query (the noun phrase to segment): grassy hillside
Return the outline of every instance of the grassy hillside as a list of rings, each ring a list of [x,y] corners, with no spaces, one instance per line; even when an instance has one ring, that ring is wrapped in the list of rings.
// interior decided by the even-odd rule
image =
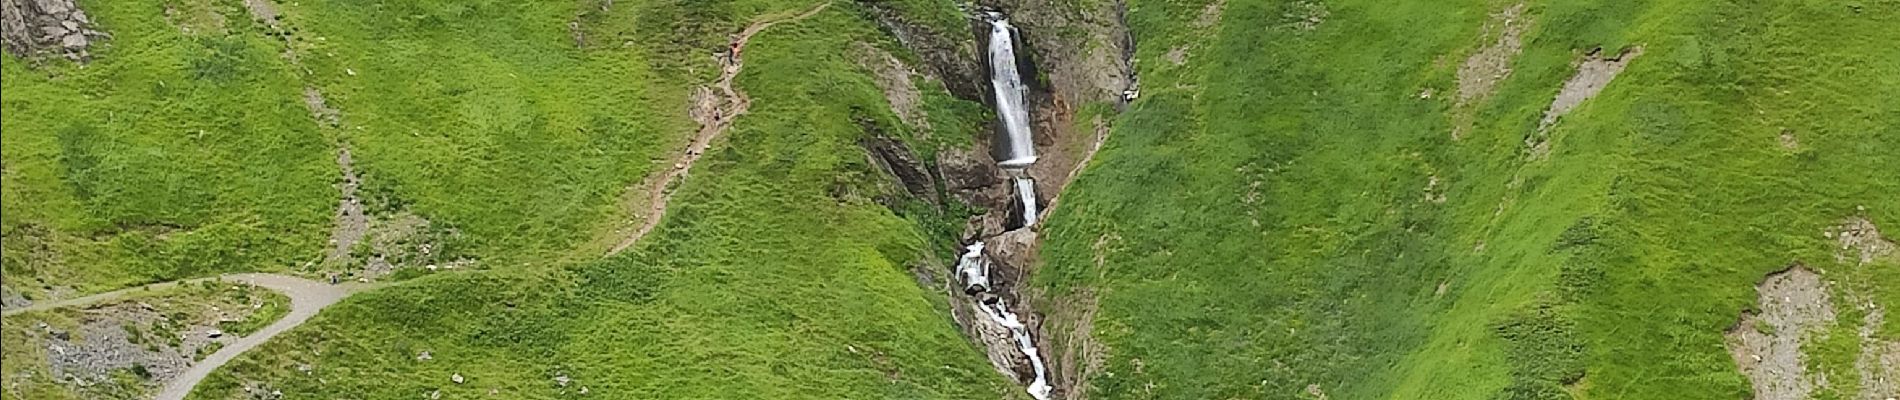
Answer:
[[[188,34],[166,20],[154,2],[103,2],[87,6],[97,23],[110,29],[116,38],[94,52],[94,61],[82,67],[61,60],[36,68],[8,53],[0,62],[0,77],[6,84],[0,104],[4,167],[0,169],[0,234],[4,234],[4,272],[9,290],[31,297],[45,297],[49,288],[67,293],[100,291],[146,282],[227,271],[280,268],[312,258],[322,243],[336,199],[334,151],[327,134],[319,131],[300,102],[296,72],[277,55],[277,45],[237,23],[230,35]]]
[[[746,66],[734,86],[752,97],[753,105],[683,182],[661,227],[626,254],[554,269],[434,275],[349,299],[304,326],[229,365],[193,393],[198,398],[229,398],[261,385],[293,397],[362,396],[368,398],[428,396],[467,397],[490,393],[509,398],[563,398],[588,393],[609,398],[1012,398],[1019,395],[956,330],[942,310],[942,297],[917,284],[910,267],[934,263],[927,231],[940,216],[927,208],[889,207],[873,202],[896,188],[867,158],[858,140],[874,131],[901,137],[916,133],[897,119],[867,73],[853,62],[856,42],[899,50],[849,3],[836,3],[812,18],[773,26],[754,38],[745,52]],[[680,11],[727,23],[702,28],[711,32],[732,32],[760,15],[810,10],[812,2],[743,3],[696,9],[706,5],[618,1],[613,12],[689,7]],[[940,104],[932,121],[951,122],[980,118],[969,104]],[[670,50],[654,43],[652,62],[671,76],[707,65],[666,69]],[[968,123],[936,123],[942,136],[971,135]]]
[[[315,1],[282,5],[283,23],[291,32],[303,64],[313,71],[307,81],[322,89],[329,105],[342,112],[342,125],[335,133],[352,146],[372,210],[415,212],[463,235],[460,251],[498,267],[558,256],[596,234],[594,228],[622,215],[615,207],[624,188],[658,166],[693,128],[684,116],[687,86],[660,78],[649,66],[650,52],[630,42],[638,39],[633,12],[602,13],[582,4],[561,2],[449,1],[386,3],[356,1]]]
[[[1144,95],[1120,118],[1109,143],[1051,218],[1040,283],[1055,294],[1099,293],[1101,310],[1093,323],[1109,349],[1106,370],[1093,376],[1092,398],[1513,398],[1743,398],[1749,389],[1723,345],[1723,334],[1754,301],[1754,282],[1797,261],[1823,270],[1836,285],[1836,309],[1853,309],[1846,297],[1861,296],[1893,310],[1900,287],[1892,266],[1856,268],[1837,262],[1825,230],[1857,215],[1881,224],[1900,223],[1899,187],[1900,110],[1885,102],[1899,86],[1900,55],[1876,48],[1900,37],[1900,3],[1814,4],[1553,1],[1528,3],[1522,54],[1510,61],[1513,72],[1488,99],[1460,107],[1455,99],[1459,64],[1492,40],[1482,26],[1511,2],[1226,1],[1209,27],[1206,3],[1133,1],[1129,18],[1139,43]],[[1535,157],[1526,142],[1583,53],[1599,45],[1609,53],[1640,46],[1644,52],[1601,93],[1549,128],[1549,157]],[[1854,354],[1835,347],[1817,351],[1809,368],[1851,377]],[[1854,379],[1835,379],[1820,398],[1855,398]],[[1861,319],[1843,315],[1833,332],[1850,336]],[[1462,140],[1451,139],[1461,113],[1474,117]],[[1799,138],[1793,149],[1779,143],[1784,129]],[[1900,334],[1891,321],[1878,332],[1889,339]],[[1168,59],[1177,48],[1186,54],[1180,66]]]
[[[330,235],[339,194],[338,149],[349,146],[372,218],[412,213],[430,221],[442,260],[466,256],[491,267],[513,267],[568,255],[591,257],[599,250],[571,251],[593,240],[611,242],[615,221],[625,219],[619,196],[666,158],[692,128],[685,118],[687,85],[657,76],[647,50],[632,43],[645,35],[633,12],[599,13],[577,4],[541,2],[294,2],[274,5],[275,18],[264,24],[239,1],[81,2],[113,37],[83,66],[61,61],[40,65],[8,55],[5,59],[5,273],[9,290],[37,299],[220,272],[315,268]],[[319,93],[338,118],[314,117],[305,103],[308,93]]]

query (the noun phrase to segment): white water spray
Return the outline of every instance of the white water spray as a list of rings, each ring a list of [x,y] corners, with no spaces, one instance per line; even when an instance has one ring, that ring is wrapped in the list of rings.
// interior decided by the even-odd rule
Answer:
[[[1015,314],[1010,312],[1005,302],[999,300],[992,304],[983,307],[985,311],[994,321],[1010,330],[1020,350],[1030,361],[1035,376],[1026,391],[1039,400],[1047,400],[1052,388],[1048,385],[1046,368],[1040,357],[1039,353],[1027,328]]]
[[[1033,180],[1026,169],[1037,161],[1030,125],[1028,107],[1025,99],[1027,91],[1017,68],[1017,58],[1014,51],[1014,29],[1000,12],[988,12],[987,19],[991,25],[988,51],[997,112],[1007,137],[1006,160],[999,162],[1000,166],[1009,170],[1023,210],[1024,227],[1032,226],[1037,222],[1039,209]],[[1011,312],[1004,301],[997,299],[987,304],[979,300],[976,305],[995,322],[1009,330],[1022,354],[1029,360],[1035,375],[1026,391],[1038,400],[1047,400],[1053,388],[1048,384],[1047,371],[1028,328],[1017,315]],[[989,278],[989,265],[983,254],[984,243],[978,242],[967,247],[958,264],[958,272],[964,280],[966,294],[975,296],[993,290]]]
[[[997,113],[1002,121],[1008,138],[1008,159],[1000,163],[1005,167],[1022,168],[1034,163],[1037,158],[1031,136],[1028,111],[1024,99],[1027,89],[1023,86],[1017,67],[1017,58],[1014,52],[1013,43],[1014,28],[998,13],[991,12],[990,17],[991,30],[988,53],[992,74],[992,86],[995,93]]]
[[[1009,330],[1019,350],[1029,361],[1034,373],[1034,377],[1026,390],[1037,400],[1047,400],[1053,388],[1048,383],[1047,370],[1028,328],[1016,314],[1010,311],[1006,302],[999,298],[986,305],[980,301],[975,305],[995,322]],[[958,269],[965,281],[966,293],[973,294],[989,291],[988,262],[983,255],[984,243],[980,241],[966,247],[967,252],[960,257]]]
[[[1038,220],[1039,207],[1035,193],[1034,180],[1026,177],[1019,177],[1014,179],[1019,199],[1023,204],[1024,216],[1024,226],[1033,226]]]
[[[957,266],[959,274],[965,282],[964,290],[966,294],[972,295],[988,291],[990,287],[988,264],[982,257],[982,252],[984,248],[984,243],[979,241],[967,247],[966,252],[960,259]]]

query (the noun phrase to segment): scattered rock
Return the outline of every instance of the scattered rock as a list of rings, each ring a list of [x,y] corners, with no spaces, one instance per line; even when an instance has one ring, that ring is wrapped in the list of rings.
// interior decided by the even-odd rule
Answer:
[[[1856,360],[1855,367],[1859,375],[1861,395],[1858,400],[1892,400],[1896,396],[1900,396],[1900,341],[1885,340],[1877,336],[1877,332],[1884,322],[1885,310],[1876,304],[1869,301],[1864,308],[1866,312],[1859,330],[1860,344],[1860,353]]]
[[[1331,13],[1321,3],[1306,1],[1300,1],[1292,4],[1290,9],[1282,15],[1283,19],[1291,21],[1291,26],[1299,31],[1314,31]]]
[[[556,375],[553,379],[560,387],[566,387],[571,382],[571,378],[564,373],[561,373]]]
[[[89,56],[87,50],[92,42],[110,35],[92,29],[93,25],[84,11],[77,6],[73,0],[0,0],[0,46],[19,57],[26,58],[48,53],[59,54],[76,61],[85,61]]]
[[[1562,89],[1545,113],[1539,129],[1544,130],[1555,123],[1559,117],[1573,110],[1579,105],[1598,94],[1604,88],[1626,67],[1631,60],[1642,54],[1642,47],[1632,47],[1612,57],[1604,57],[1601,47],[1594,49],[1585,55],[1578,65],[1576,74],[1565,83]]]
[[[453,383],[460,384],[464,383],[466,379],[464,376],[458,373],[454,373],[451,377],[451,380]]]
[[[1483,27],[1487,36],[1496,35],[1495,39],[1472,55],[1459,67],[1457,74],[1457,104],[1462,107],[1472,104],[1487,97],[1496,90],[1497,86],[1511,74],[1511,64],[1522,48],[1522,35],[1531,23],[1522,15],[1526,5],[1519,3],[1491,15],[1491,21]]]
[[[1810,398],[1815,383],[1807,376],[1805,354],[1802,348],[1811,333],[1833,323],[1836,317],[1827,287],[1819,275],[1800,265],[1795,265],[1787,270],[1771,274],[1757,288],[1760,313],[1743,313],[1739,322],[1726,333],[1732,357],[1753,386],[1756,400],[1801,400]]]
[[[1317,400],[1328,400],[1328,396],[1323,391],[1319,384],[1315,383],[1316,384],[1310,384],[1305,388],[1305,392],[1310,396]]]
[[[1863,217],[1852,217],[1823,235],[1836,239],[1839,245],[1836,254],[1836,260],[1844,264],[1853,263],[1864,265],[1870,263],[1877,259],[1894,255],[1897,245],[1881,233],[1871,221]]]
[[[224,332],[220,329],[211,329],[206,332],[206,337],[216,339],[214,338],[219,338],[223,336]]]
[[[430,360],[433,358],[430,351],[422,351],[416,356],[416,360],[421,361],[425,361]]]
[[[1218,24],[1222,16],[1226,0],[1217,0],[1211,2],[1204,6],[1201,12],[1191,25],[1197,29],[1208,29]]]

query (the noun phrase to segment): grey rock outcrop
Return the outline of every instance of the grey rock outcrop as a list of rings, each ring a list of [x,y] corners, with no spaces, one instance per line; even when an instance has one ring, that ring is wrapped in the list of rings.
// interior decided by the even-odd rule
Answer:
[[[90,18],[71,0],[0,0],[0,43],[5,50],[21,57],[32,57],[44,54],[59,54],[77,61],[86,60],[89,56],[87,51],[93,42],[109,36],[96,30]]]

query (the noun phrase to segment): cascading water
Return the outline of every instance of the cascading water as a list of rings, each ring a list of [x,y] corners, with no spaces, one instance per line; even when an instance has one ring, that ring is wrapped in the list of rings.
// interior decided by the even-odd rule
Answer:
[[[1024,227],[1036,224],[1038,211],[1033,181],[1028,175],[1026,169],[1037,161],[1029,120],[1028,108],[1025,99],[1027,88],[1023,85],[1014,49],[1014,28],[999,12],[989,12],[988,21],[991,25],[988,53],[992,74],[992,85],[995,95],[997,113],[1003,125],[1007,138],[1007,159],[999,163],[1002,167],[1014,170],[1015,187],[1023,205]]]
[[[988,19],[991,26],[988,53],[992,74],[992,85],[996,100],[997,113],[1003,124],[1008,138],[1008,159],[1000,163],[1006,167],[1022,168],[1034,163],[1037,158],[1032,141],[1028,111],[1024,99],[1026,91],[1017,68],[1017,60],[1014,49],[1014,29],[1000,13],[991,12]]]
[[[1008,311],[1007,304],[1000,300],[983,308],[995,322],[1009,329],[1014,338],[1020,350],[1030,361],[1035,377],[1027,388],[1028,393],[1039,400],[1046,400],[1052,389],[1047,382],[1047,374],[1045,366],[1040,358],[1039,351],[1036,347],[1026,325],[1021,322],[1017,315]]]
[[[1015,186],[1020,200],[1023,204],[1024,216],[1024,225],[1029,226],[1034,225],[1037,221],[1039,210],[1034,190],[1034,180],[1026,177],[1019,177],[1014,179]]]
[[[988,298],[988,301],[979,300],[976,305],[980,309],[993,321],[1009,331],[1018,349],[1029,361],[1034,377],[1026,389],[1036,400],[1047,400],[1053,388],[1048,384],[1047,369],[1041,358],[1028,327],[1015,313],[1011,312],[1006,302],[993,296],[985,295],[977,298]],[[958,268],[965,281],[966,293],[974,295],[991,290],[988,274],[988,263],[983,254],[984,243],[979,241],[965,248],[967,252],[960,257]]]
[[[988,276],[988,264],[982,258],[982,252],[984,248],[984,243],[979,241],[967,247],[966,252],[960,259],[958,265],[958,272],[964,280],[965,285],[964,290],[966,294],[971,295],[988,291],[991,285]]]
[[[1014,45],[1015,29],[1000,12],[987,12],[984,19],[991,25],[988,50],[997,113],[1006,137],[1005,159],[998,164],[1009,172],[1023,208],[1024,227],[1033,226],[1037,221],[1039,212],[1034,182],[1027,169],[1037,161],[1030,125],[1028,105],[1025,101],[1027,90],[1018,71]],[[973,296],[974,304],[997,325],[1007,329],[1017,348],[1029,362],[1035,376],[1026,389],[1036,400],[1047,400],[1053,388],[1048,383],[1047,371],[1028,327],[1001,298],[991,293],[995,290],[989,275],[990,264],[983,255],[984,243],[979,241],[967,247],[958,262],[957,271],[964,281],[964,293]]]

